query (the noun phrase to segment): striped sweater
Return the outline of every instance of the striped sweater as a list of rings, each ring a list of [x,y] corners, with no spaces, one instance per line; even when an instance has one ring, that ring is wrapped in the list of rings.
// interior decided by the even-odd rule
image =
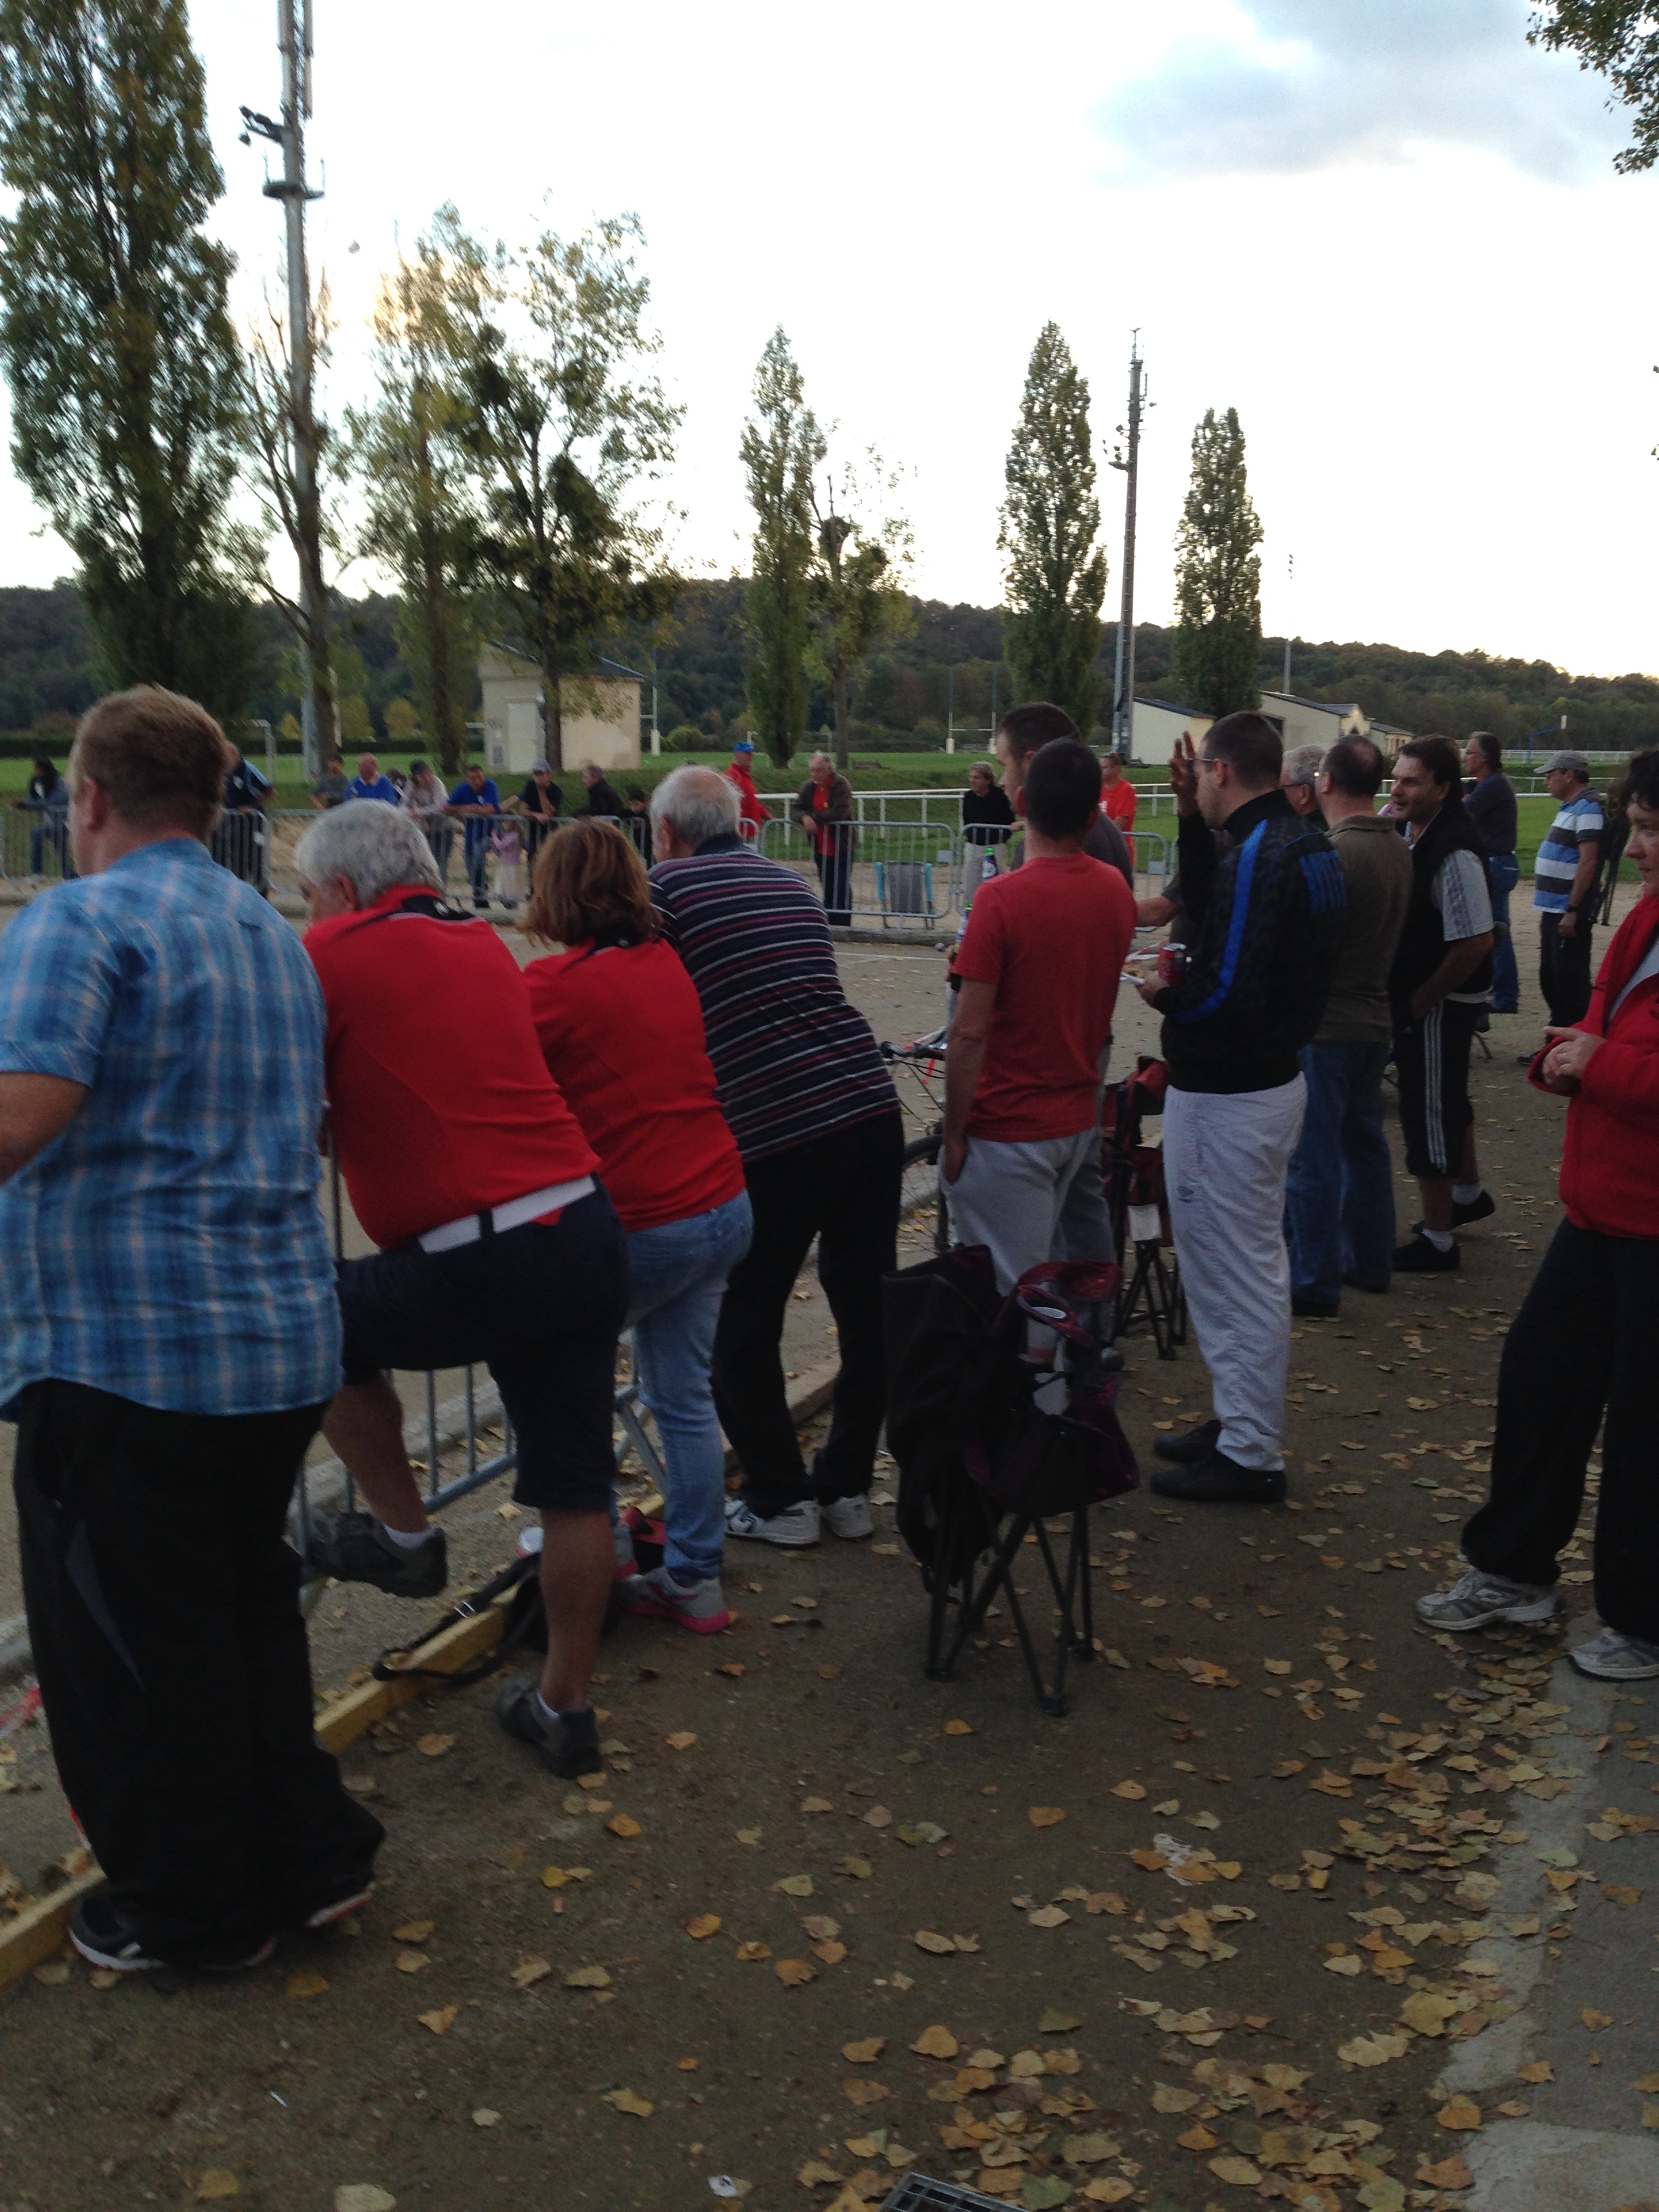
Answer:
[[[899,1108],[894,1085],[866,1022],[844,997],[823,908],[799,874],[757,854],[736,836],[708,840],[693,858],[661,862],[651,870],[652,895],[667,940],[678,951],[700,995],[721,1107],[745,1163],[769,1157]]]

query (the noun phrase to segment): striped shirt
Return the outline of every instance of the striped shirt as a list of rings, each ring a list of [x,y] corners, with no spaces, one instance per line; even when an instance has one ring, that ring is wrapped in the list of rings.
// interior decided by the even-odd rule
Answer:
[[[1534,866],[1534,909],[1558,914],[1566,911],[1579,860],[1579,845],[1584,841],[1599,841],[1604,836],[1604,817],[1600,800],[1595,790],[1587,787],[1561,805],[1539,850]]]
[[[662,862],[651,870],[652,894],[668,942],[677,948],[699,993],[721,1108],[745,1163],[773,1155],[899,1107],[894,1085],[864,1018],[848,1004],[842,990],[823,907],[801,878],[731,836],[708,840],[692,858]]]
[[[151,1407],[200,1415],[246,1414],[319,1404],[339,1384],[339,1316],[333,1269],[317,1195],[324,1029],[322,993],[297,935],[256,891],[218,866],[193,838],[168,838],[38,896],[0,938],[0,1072],[39,1073],[85,1086],[88,1096],[62,1135],[0,1190],[0,1403],[38,1379],[77,1382]]]

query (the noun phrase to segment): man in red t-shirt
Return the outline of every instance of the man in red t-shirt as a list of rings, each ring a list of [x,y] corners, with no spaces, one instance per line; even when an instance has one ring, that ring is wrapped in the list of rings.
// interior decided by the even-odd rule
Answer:
[[[1078,739],[1057,738],[1033,756],[1024,778],[1027,830],[1024,865],[980,889],[955,965],[963,987],[949,1041],[941,1175],[960,1243],[988,1245],[1002,1289],[1044,1259],[1109,1259],[1113,1246],[1100,1176],[1097,1085],[1122,969],[1135,925],[1133,899],[1120,872],[1083,852],[1084,841],[1098,814],[1100,779],[1097,757]]]
[[[1122,758],[1115,750],[1109,750],[1103,757],[1100,805],[1104,815],[1127,839],[1133,829],[1138,803],[1138,788],[1125,774]]]
[[[307,1558],[318,1571],[409,1596],[434,1595],[446,1580],[445,1539],[430,1523],[403,1443],[403,1408],[385,1370],[488,1364],[515,1433],[518,1502],[539,1513],[548,1650],[539,1682],[512,1682],[496,1704],[502,1727],[537,1748],[550,1771],[569,1778],[602,1768],[588,1684],[613,1578],[611,1431],[616,1345],[629,1294],[624,1238],[610,1200],[592,1179],[599,1162],[544,1062],[521,972],[488,922],[447,908],[428,842],[410,816],[370,801],[331,811],[302,839],[295,859],[313,921],[306,939],[326,1002],[325,1080],[334,1143],[355,1212],[380,1252],[338,1264],[344,1378],[322,1425],[372,1510],[314,1516]]]
[[[734,741],[732,760],[725,772],[726,778],[739,793],[740,833],[750,842],[757,839],[761,826],[771,817],[770,811],[760,800],[753,778],[754,745],[746,738]]]

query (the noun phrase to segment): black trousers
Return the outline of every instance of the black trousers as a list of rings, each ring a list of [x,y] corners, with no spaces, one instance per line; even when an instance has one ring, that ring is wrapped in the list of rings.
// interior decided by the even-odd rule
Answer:
[[[1540,913],[1540,985],[1553,1025],[1570,1026],[1582,1020],[1588,1008],[1592,984],[1592,930],[1586,910],[1576,916],[1574,932],[1564,939],[1559,933],[1559,915]]]
[[[1465,1555],[1479,1569],[1534,1585],[1553,1585],[1559,1553],[1571,1539],[1582,1502],[1588,1456],[1603,1421],[1603,1466],[1595,1536],[1595,1600],[1603,1622],[1624,1633],[1659,1644],[1659,1493],[1651,1415],[1651,1378],[1659,1331],[1659,1240],[1617,1239],[1562,1223],[1506,1339],[1501,1362],[1490,1499],[1466,1526]]]
[[[868,1491],[887,1400],[880,1279],[896,1266],[896,1233],[903,1145],[901,1116],[894,1110],[747,1165],[746,1180],[755,1218],[751,1248],[729,1279],[717,1327],[713,1360],[714,1395],[720,1422],[743,1468],[743,1496],[757,1513],[769,1516],[814,1495],[829,1501]],[[818,1275],[838,1330],[841,1367],[835,1388],[831,1425],[809,1482],[787,1402],[780,1345],[788,1299],[815,1235],[819,1240]]]
[[[815,858],[828,922],[832,926],[850,927],[852,850],[850,846],[839,842],[831,853],[816,852]]]
[[[151,1953],[181,1966],[245,1957],[284,1921],[301,1918],[368,1874],[385,1832],[343,1789],[336,1762],[315,1741],[307,1631],[298,1607],[299,1562],[283,1534],[295,1476],[323,1408],[221,1419],[160,1412],[77,1383],[34,1382],[21,1394],[15,1476],[27,1620],[55,1758],[64,1787],[124,1917]]]

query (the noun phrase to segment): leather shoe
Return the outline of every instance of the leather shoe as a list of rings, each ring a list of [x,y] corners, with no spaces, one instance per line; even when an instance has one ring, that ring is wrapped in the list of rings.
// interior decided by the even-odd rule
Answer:
[[[1211,1419],[1182,1435],[1156,1437],[1152,1448],[1156,1456],[1179,1465],[1196,1463],[1206,1458],[1214,1449],[1220,1433],[1221,1424],[1218,1419]]]
[[[1201,1460],[1168,1470],[1156,1469],[1151,1478],[1151,1487],[1158,1495],[1194,1503],[1229,1502],[1276,1504],[1285,1498],[1286,1481],[1284,1470],[1246,1468],[1214,1449]]]
[[[1408,1243],[1396,1249],[1392,1263],[1394,1273],[1425,1273],[1453,1272],[1461,1268],[1461,1251],[1455,1241],[1445,1251],[1433,1244],[1419,1230],[1414,1233]]]

